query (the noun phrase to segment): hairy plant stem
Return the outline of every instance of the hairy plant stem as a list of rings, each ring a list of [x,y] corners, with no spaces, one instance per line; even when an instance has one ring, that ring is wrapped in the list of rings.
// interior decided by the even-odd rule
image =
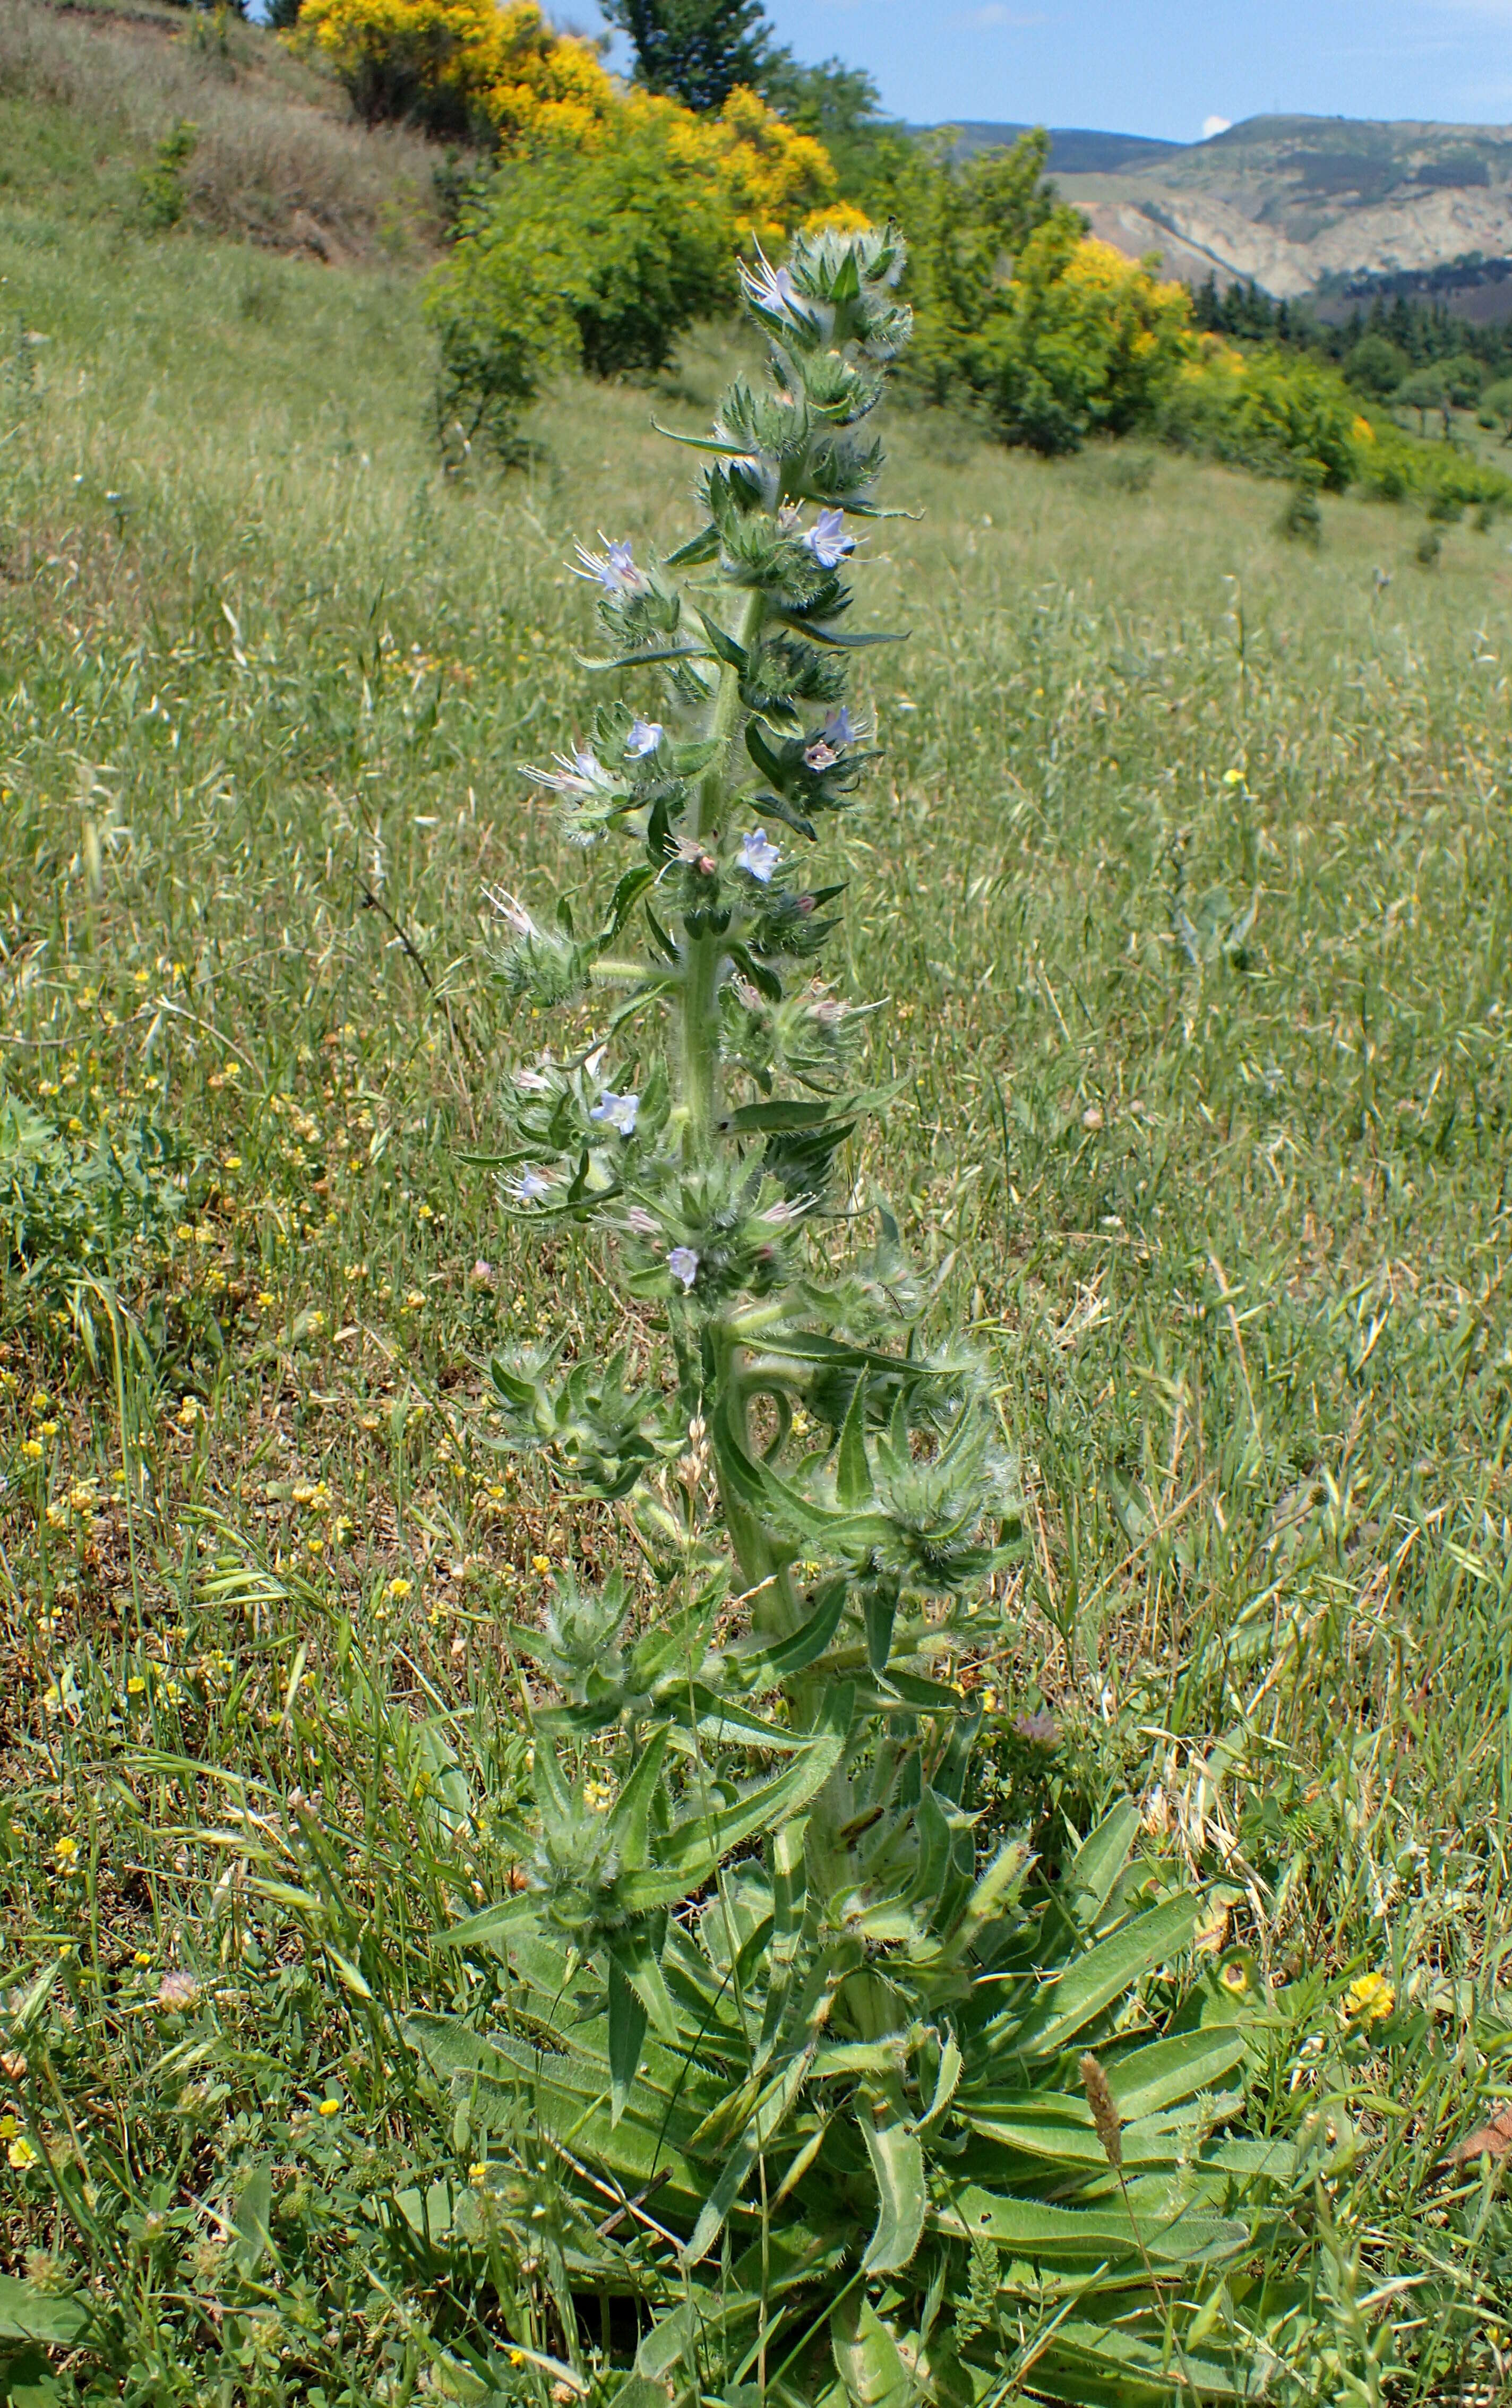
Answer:
[[[718,969],[722,939],[712,932],[695,938],[684,932],[682,940],[681,1054],[682,1104],[686,1113],[685,1156],[698,1166],[706,1158],[713,1125],[718,1053]],[[714,834],[727,794],[727,758],[740,713],[740,672],[733,664],[723,662],[705,735],[719,748],[698,782],[691,835],[706,839]],[[765,611],[765,596],[755,589],[746,597],[733,638],[747,653],[758,638]]]
[[[681,1005],[682,1103],[686,1112],[684,1156],[694,1167],[705,1160],[713,1139],[717,1108],[719,936],[684,937]],[[753,1595],[752,1626],[765,1637],[776,1641],[796,1631],[805,1613],[793,1571],[794,1548],[769,1528],[721,1479],[721,1498],[727,1527],[742,1584]],[[740,709],[740,671],[726,662],[710,711],[707,736],[720,747],[699,782],[692,833],[701,839],[714,837],[727,796],[727,753],[736,733]],[[839,1835],[849,1812],[848,1784],[838,1773],[811,1807],[809,1846],[830,1891],[848,1885],[853,1870],[851,1850]],[[749,1311],[713,1327],[714,1393],[730,1396],[742,1446],[751,1451],[750,1406],[758,1387],[749,1380],[750,1358],[741,1325],[753,1319]],[[789,1710],[799,1728],[813,1727],[824,1703],[814,1684],[800,1678],[784,1685]],[[733,636],[747,655],[759,639],[766,607],[763,595],[754,590],[746,598]],[[870,2001],[861,2020],[881,2029],[887,2019],[880,2002]]]

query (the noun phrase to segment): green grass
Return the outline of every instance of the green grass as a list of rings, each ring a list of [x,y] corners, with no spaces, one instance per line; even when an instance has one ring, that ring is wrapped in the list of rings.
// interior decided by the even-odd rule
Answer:
[[[475,2138],[409,2058],[396,2018],[465,1981],[435,1940],[463,1903],[510,1882],[496,1819],[523,1779],[529,1699],[498,1627],[541,1598],[541,1562],[616,1544],[546,1485],[506,1480],[486,1447],[489,1349],[558,1327],[594,1350],[617,1335],[613,1292],[583,1251],[520,1246],[482,1167],[511,1036],[485,968],[486,890],[581,878],[519,774],[584,725],[589,605],[565,566],[575,536],[685,534],[687,466],[648,423],[699,423],[728,366],[725,337],[698,337],[660,389],[566,387],[540,414],[530,470],[445,485],[422,428],[430,367],[414,281],[82,222],[63,183],[6,194],[0,222],[0,1062],[74,1155],[142,1121],[182,1140],[182,1215],[116,1242],[121,1344],[96,1296],[93,1362],[67,1283],[5,1278],[0,1379],[4,1963],[13,2161],[1,2169],[5,2269],[59,2292],[57,2340],[82,2342],[63,2292],[86,2282],[105,2322],[44,2379],[139,2401],[468,2398],[463,2344],[531,2312],[476,2246],[421,2229],[425,2185],[469,2169]],[[1028,1818],[1047,1856],[1115,1794],[1140,1799],[1150,1841],[1222,1883],[1270,2035],[1251,2112],[1280,2126],[1306,2104],[1353,2142],[1352,2161],[1294,2207],[1274,2274],[1277,2390],[1318,2401],[1505,2397],[1512,2225],[1492,2168],[1438,2161],[1512,2089],[1508,1216],[1509,564],[1502,537],[1453,526],[1427,571],[1407,513],[1326,497],[1318,555],[1278,535],[1279,489],[1161,457],[1144,484],[1110,452],[1051,467],[993,451],[950,423],[892,415],[893,490],[925,513],[878,528],[867,601],[910,641],[872,658],[884,767],[840,838],[854,993],[876,997],[875,1069],[905,1083],[855,1162],[857,1204],[886,1193],[994,1364],[1031,1503],[1018,1645],[1006,1662],[957,1668],[999,1700],[1003,1814]],[[522,2135],[509,2187],[475,2192],[478,2229],[563,2229],[566,2166]],[[1340,2019],[1346,1984],[1379,1971],[1397,2004],[1368,2036]],[[1047,1770],[1012,1739],[1012,1714],[1045,1704],[1063,1732]],[[58,1231],[79,1170],[50,1174]]]

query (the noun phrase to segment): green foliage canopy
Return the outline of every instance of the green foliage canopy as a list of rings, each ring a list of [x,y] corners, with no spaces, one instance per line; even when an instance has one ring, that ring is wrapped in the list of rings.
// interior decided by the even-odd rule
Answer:
[[[717,111],[737,85],[758,87],[770,50],[770,34],[760,0],[603,0],[602,13],[608,22],[628,35],[635,50],[636,79],[652,92],[668,94],[698,112]]]

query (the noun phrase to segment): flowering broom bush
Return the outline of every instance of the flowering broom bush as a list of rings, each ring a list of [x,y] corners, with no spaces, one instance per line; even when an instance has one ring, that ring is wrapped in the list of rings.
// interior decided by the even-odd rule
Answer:
[[[534,1799],[512,1825],[515,1883],[447,1934],[468,1971],[456,2012],[413,2016],[409,2036],[449,2091],[472,2181],[425,2210],[474,2242],[513,2339],[477,2371],[514,2398],[581,2388],[648,2408],[668,2400],[886,2402],[1251,2397],[1267,2371],[1248,2321],[1262,2205],[1297,2175],[1290,2145],[1239,2137],[1248,1984],[1183,1973],[1201,1903],[1136,1856],[1137,1814],[1116,1806],[1047,1878],[1021,1835],[984,1836],[972,1776],[982,1713],[949,1678],[951,1657],[1002,1638],[1001,1573],[1017,1543],[1015,1469],[971,1352],[926,1341],[927,1301],[885,1208],[865,1213],[840,1166],[870,1096],[857,1082],[861,1013],[820,972],[841,890],[806,873],[806,848],[857,800],[875,752],[846,681],[860,648],[846,572],[873,517],[882,456],[869,423],[910,323],[894,293],[904,252],[895,232],[799,237],[788,267],[744,272],[747,308],[770,345],[766,380],[738,380],[703,442],[702,526],[665,563],[619,538],[581,552],[606,639],[598,669],[639,681],[540,777],[578,842],[624,841],[631,856],[602,911],[503,896],[500,975],[511,1000],[562,1017],[561,1039],[513,1069],[503,1190],[521,1230],[602,1243],[619,1263],[627,1320],[661,1333],[656,1349],[565,1364],[557,1350],[494,1364],[501,1447],[542,1455],[569,1496],[615,1510],[643,1578],[563,1571],[542,1625],[511,1633],[550,1702],[534,1706]]]

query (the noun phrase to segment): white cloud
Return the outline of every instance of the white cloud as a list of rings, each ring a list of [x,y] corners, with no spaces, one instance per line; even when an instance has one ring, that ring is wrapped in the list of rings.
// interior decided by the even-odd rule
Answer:
[[[1222,115],[1211,114],[1203,119],[1202,133],[1205,141],[1230,130],[1232,122]]]
[[[1044,15],[1003,5],[1003,0],[986,0],[986,4],[972,11],[969,22],[973,25],[982,29],[1009,27],[1022,29],[1044,23]]]

